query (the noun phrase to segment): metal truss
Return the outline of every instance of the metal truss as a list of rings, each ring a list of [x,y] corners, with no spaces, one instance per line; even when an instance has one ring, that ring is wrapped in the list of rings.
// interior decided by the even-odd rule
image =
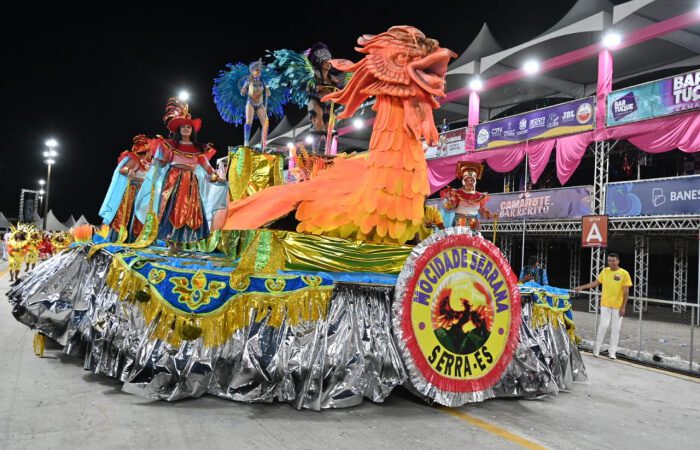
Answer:
[[[548,247],[545,239],[537,239],[537,245],[536,256],[542,265],[546,267],[547,261],[548,251]]]
[[[700,227],[700,216],[654,216],[645,218],[640,217],[632,218],[618,218],[610,220],[610,231],[616,232],[623,231],[646,232],[650,231],[654,234],[690,234],[695,235]]]
[[[512,265],[512,252],[513,236],[509,235],[501,235],[499,242],[499,247],[505,259]]]
[[[696,235],[700,226],[700,216],[653,216],[649,217],[631,217],[609,218],[609,233],[628,232],[642,232],[646,234],[683,235]],[[567,236],[580,235],[581,231],[581,219],[575,220],[525,221],[498,221],[498,233],[515,233],[522,234],[524,226],[526,234],[535,235],[559,235],[563,237]],[[482,223],[482,233],[493,232],[493,222]]]
[[[687,241],[680,239],[676,239],[674,242],[674,269],[673,292],[673,312],[685,312],[687,307],[683,304],[687,301],[688,283],[688,248]]]
[[[593,197],[593,201],[592,208],[593,214],[604,214],[605,208],[605,187],[608,182],[609,176],[609,157],[610,151],[614,145],[607,141],[596,141],[594,144],[594,172]]]
[[[561,235],[581,233],[581,220],[573,221],[526,221],[498,222],[498,233],[515,233],[522,234],[524,226],[526,233],[537,234],[557,234]],[[482,223],[482,233],[493,232],[493,223]]]
[[[580,285],[581,265],[581,244],[578,240],[569,242],[570,271],[570,279],[569,286],[574,287]]]
[[[649,255],[649,237],[644,235],[635,235],[634,240],[634,268],[633,295],[637,298],[634,302],[634,312],[639,312],[641,307],[644,312],[646,309],[646,302],[639,300],[648,296],[648,277]]]
[[[596,280],[598,276],[605,266],[605,248],[596,247],[591,249],[590,276],[590,282]],[[589,297],[589,312],[597,312],[600,296],[600,290],[595,289],[595,294]]]

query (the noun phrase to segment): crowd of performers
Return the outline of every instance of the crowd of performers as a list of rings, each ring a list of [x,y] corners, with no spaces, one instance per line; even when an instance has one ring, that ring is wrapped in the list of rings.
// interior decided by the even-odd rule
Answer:
[[[62,231],[56,232],[42,231],[32,224],[20,224],[16,227],[13,226],[9,232],[5,234],[4,238],[5,250],[9,264],[10,282],[16,281],[24,264],[24,270],[28,272],[34,269],[39,261],[44,261],[48,259],[55,253],[59,252],[69,246],[74,240],[73,235],[69,232]]]
[[[149,138],[142,134],[134,136],[132,148],[119,154],[112,180],[99,214],[110,230],[106,240],[123,243],[134,242],[144,230],[144,224],[149,211],[155,212],[158,227],[157,239],[166,243],[174,253],[182,252],[182,245],[207,239],[213,229],[219,229],[229,201],[226,180],[208,163],[216,151],[212,144],[200,144],[198,138],[202,125],[201,119],[192,118],[187,104],[177,99],[170,99],[166,107],[165,124],[170,134],[168,139],[161,136]],[[498,215],[486,207],[489,195],[476,191],[476,184],[483,174],[483,165],[461,161],[456,168],[456,178],[462,181],[462,188],[447,187],[440,192],[442,208],[426,207],[422,224],[413,242],[424,239],[434,231],[449,226],[466,226],[477,232],[480,228],[480,218],[492,219]],[[245,89],[257,82],[255,77],[262,71],[256,61],[250,80],[243,83]],[[440,211],[454,213],[455,219],[446,224]],[[248,102],[248,111],[256,112],[257,97]],[[310,97],[310,108],[320,107],[320,103]],[[265,92],[267,86],[263,83],[261,89]]]
[[[228,200],[226,182],[208,163],[217,151],[211,144],[202,145],[197,137],[202,125],[201,119],[192,118],[187,103],[170,98],[164,119],[169,137],[157,136],[150,138],[142,134],[134,136],[132,148],[120,154],[110,185],[99,214],[110,230],[108,241],[129,244],[151,230],[144,230],[149,213],[154,215],[153,221],[157,226],[157,240],[166,241],[172,252],[181,252],[183,245],[206,239],[212,230],[224,225]],[[285,104],[291,103],[308,111],[313,137],[310,154],[334,154],[334,101],[323,98],[343,88],[347,77],[331,65],[331,50],[321,42],[302,52],[285,49],[271,51],[263,62],[262,58],[248,64],[240,62],[228,65],[214,81],[213,93],[214,101],[221,116],[226,122],[243,126],[244,146],[250,146],[252,128],[256,117],[261,125],[261,147],[265,149],[270,116],[283,117]],[[320,170],[319,161],[311,159],[314,169]],[[308,179],[312,170],[307,174],[296,178]]]
[[[134,136],[132,148],[120,154],[109,189],[99,214],[110,229],[109,241],[129,244],[151,231],[144,229],[150,213],[157,227],[157,240],[164,241],[176,255],[182,251],[183,245],[205,240],[215,228],[235,229],[240,222],[243,229],[264,226],[274,221],[278,212],[268,207],[232,210],[226,183],[209,162],[216,152],[212,144],[200,144],[198,137],[202,124],[200,119],[192,118],[187,104],[180,100],[169,99],[164,120],[169,136],[149,138],[144,135]],[[273,51],[249,64],[241,62],[231,64],[214,79],[213,98],[221,117],[228,123],[243,125],[245,147],[249,147],[255,118],[259,120],[262,149],[266,144],[269,116],[284,116],[283,107],[289,102],[307,110],[313,137],[310,152],[302,149],[302,155],[334,155],[335,101],[346,105],[341,117],[348,117],[369,97],[368,90],[351,86],[356,76],[358,85],[380,79],[372,71],[392,69],[387,66],[353,65],[347,61],[333,60],[330,48],[321,42],[303,52],[284,49]],[[374,217],[362,219],[366,223],[321,224],[321,218],[301,219],[296,231],[324,234],[340,230],[334,235],[385,242],[414,242],[451,223],[446,223],[438,209],[417,204],[415,200],[425,198],[427,192],[422,185],[404,179],[415,191],[393,201],[404,202],[403,218],[389,218],[385,229],[382,223],[387,211],[377,211]],[[464,185],[457,189],[447,188],[441,192],[443,212],[455,212],[455,224],[479,231],[479,218],[497,218],[486,206],[488,196],[475,190],[484,169],[480,164],[459,163],[456,176]],[[365,174],[372,179],[356,181],[372,190],[384,192],[389,177],[374,178],[373,171],[383,171],[382,167],[364,167],[378,164],[372,157],[365,162],[355,159],[356,167],[340,168],[314,185],[310,175],[318,171],[328,172],[313,159],[295,172],[290,163],[290,173],[301,173],[300,179],[309,181],[307,189],[317,186],[329,186],[328,194],[323,187],[315,194],[326,196],[313,204],[314,214],[325,214],[329,208],[320,204],[334,199],[331,192],[353,182],[347,172]],[[440,60],[449,60],[448,53],[414,29],[395,27],[390,34],[400,46],[418,46],[420,51],[414,58],[434,57],[439,53]],[[306,194],[291,187],[268,194],[278,196],[281,216],[288,203],[300,211],[310,209],[298,201]],[[418,166],[397,168],[397,176],[422,177],[424,162]],[[390,99],[397,90],[376,81],[373,88],[379,103],[384,93]],[[403,108],[388,100],[384,111],[375,105],[379,116],[384,113],[404,115]],[[435,127],[430,114],[430,126],[414,132],[413,141],[434,137],[424,134]],[[354,215],[350,222],[359,220],[357,214],[350,212],[337,214],[331,221]],[[357,101],[343,94],[345,85],[357,92]],[[417,105],[426,110],[418,119],[427,121],[427,109],[435,105]],[[363,232],[369,222],[375,230],[369,234]],[[264,196],[256,199],[257,205],[268,204]],[[254,217],[244,223],[238,221],[245,215]],[[424,88],[416,81],[416,90]]]

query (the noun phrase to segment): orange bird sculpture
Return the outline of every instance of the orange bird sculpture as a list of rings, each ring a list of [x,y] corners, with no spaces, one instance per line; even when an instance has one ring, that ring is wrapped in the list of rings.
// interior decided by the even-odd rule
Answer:
[[[341,71],[354,73],[344,89],[328,95],[323,100],[343,104],[345,108],[339,118],[349,118],[370,97],[377,98],[373,107],[376,114],[368,153],[350,158],[337,157],[332,168],[323,171],[310,181],[271,187],[230,205],[224,229],[252,229],[262,227],[290,213],[296,208],[297,231],[375,242],[404,243],[414,237],[420,227],[424,213],[424,201],[429,192],[426,163],[421,138],[433,145],[439,139],[431,110],[439,107],[438,98],[444,97],[445,75],[449,60],[456,56],[452,51],[440,47],[438,41],[428,38],[419,30],[410,26],[396,26],[378,35],[366,35],[359,38],[356,50],[366,56],[356,63],[345,60],[332,60],[331,64]]]

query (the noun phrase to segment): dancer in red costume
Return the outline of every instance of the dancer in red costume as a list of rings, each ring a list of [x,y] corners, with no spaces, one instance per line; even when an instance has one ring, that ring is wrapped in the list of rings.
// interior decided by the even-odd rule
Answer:
[[[171,98],[168,103],[164,120],[168,129],[171,133],[171,139],[158,139],[151,145],[155,149],[152,167],[139,193],[137,200],[137,218],[143,222],[151,204],[159,219],[158,238],[167,242],[171,250],[180,252],[182,243],[196,242],[208,238],[210,231],[210,222],[215,211],[226,207],[226,186],[223,184],[211,185],[220,180],[208,160],[215,155],[216,151],[211,144],[203,145],[197,141],[197,134],[201,128],[201,119],[191,117],[187,104],[177,99]]]
[[[50,258],[53,254],[53,247],[51,241],[51,237],[49,233],[45,232],[42,237],[42,240],[39,246],[40,260],[44,261]]]
[[[475,231],[479,231],[480,227],[480,218],[492,219],[498,216],[498,213],[493,213],[485,206],[489,198],[487,194],[476,191],[476,183],[481,177],[483,173],[483,165],[471,162],[459,162],[457,166],[456,177],[462,180],[463,187],[458,189],[446,188],[441,191],[440,196],[446,199],[445,204],[446,209],[451,210],[455,210],[455,226],[465,226]]]

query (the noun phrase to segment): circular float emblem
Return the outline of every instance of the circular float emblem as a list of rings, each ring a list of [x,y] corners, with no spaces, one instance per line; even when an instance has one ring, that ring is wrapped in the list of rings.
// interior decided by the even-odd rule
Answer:
[[[587,123],[590,119],[592,115],[592,108],[591,104],[587,103],[582,103],[578,108],[576,112],[576,118],[579,124],[583,124]]]
[[[481,145],[485,143],[489,140],[490,137],[489,132],[486,128],[482,128],[478,133],[477,138],[477,144]]]
[[[407,260],[399,277],[393,305],[393,324],[413,388],[441,404],[456,406],[468,402],[472,393],[488,389],[498,382],[511,359],[518,342],[518,335],[521,317],[520,296],[515,275],[498,248],[480,236],[472,234],[467,228],[457,227],[436,233],[417,246]]]

